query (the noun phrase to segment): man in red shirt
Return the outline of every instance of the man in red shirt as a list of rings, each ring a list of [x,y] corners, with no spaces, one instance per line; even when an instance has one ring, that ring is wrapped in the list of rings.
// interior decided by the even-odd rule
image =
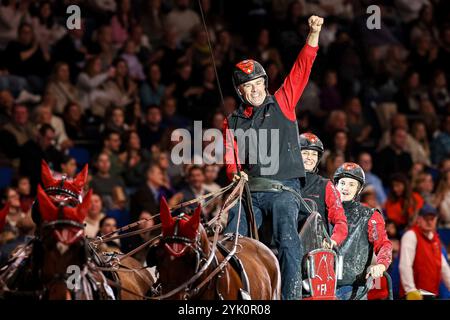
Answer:
[[[272,96],[268,92],[268,82],[267,75],[262,65],[253,60],[245,60],[237,63],[233,71],[233,83],[242,103],[239,108],[224,121],[225,162],[229,180],[243,178],[249,180],[253,209],[257,226],[261,226],[263,217],[270,217],[272,221],[272,240],[278,252],[278,259],[280,263],[282,287],[282,299],[296,300],[301,298],[301,263],[302,253],[300,239],[297,232],[297,220],[300,207],[300,201],[293,192],[269,188],[255,189],[255,180],[266,186],[278,184],[300,193],[300,180],[304,180],[305,174],[303,163],[299,156],[300,152],[298,127],[295,108],[308,81],[312,66],[318,51],[318,41],[323,19],[312,15],[308,21],[310,29],[306,44],[301,51],[289,74],[280,88]],[[248,235],[245,213],[241,214],[241,220],[238,227],[238,204],[229,211],[228,225],[224,233],[233,233],[237,231],[242,235]]]
[[[359,195],[365,183],[365,177],[364,172],[360,166],[356,163],[346,162],[338,168],[334,174],[333,180],[340,194],[348,225],[348,236],[340,248],[340,252],[344,257],[343,274],[343,278],[338,281],[337,297],[342,300],[350,300],[361,294],[364,289],[365,281],[369,275],[376,279],[382,277],[392,261],[392,243],[388,238],[385,229],[385,222],[383,217],[378,210],[363,205],[359,200]],[[376,265],[371,265],[373,253],[376,255]]]
[[[400,297],[406,297],[407,300],[422,300],[425,291],[437,296],[439,293],[439,286],[442,279],[448,289],[450,289],[450,268],[446,260],[441,251],[441,243],[438,235],[436,231],[437,218],[438,214],[437,210],[428,204],[425,204],[421,209],[415,225],[402,236],[401,243],[399,267],[401,284],[400,293]]]

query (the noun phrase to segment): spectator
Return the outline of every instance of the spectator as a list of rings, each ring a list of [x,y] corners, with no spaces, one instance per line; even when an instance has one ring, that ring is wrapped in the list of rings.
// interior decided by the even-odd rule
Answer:
[[[0,49],[4,49],[8,43],[12,41],[16,38],[20,25],[24,21],[29,21],[30,17],[28,11],[29,5],[29,1],[24,1],[10,0],[12,1],[2,2],[0,9],[0,22],[2,27],[0,29]]]
[[[56,101],[55,106],[53,112],[59,115],[62,115],[65,106],[69,103],[79,103],[79,95],[78,90],[70,81],[70,69],[68,64],[64,62],[59,62],[54,66],[54,70],[49,83],[46,90],[48,92],[54,97]]]
[[[348,130],[347,123],[347,117],[346,113],[340,110],[335,110],[331,112],[330,112],[327,120],[325,126],[325,131],[327,135],[326,143],[326,145],[331,145],[330,140],[334,137],[334,133],[339,130],[349,131]]]
[[[61,174],[65,174],[68,178],[73,178],[76,176],[77,170],[77,164],[76,159],[70,156],[66,155],[64,155],[61,164]]]
[[[84,111],[89,110],[92,114],[100,117],[104,116],[106,105],[109,105],[110,97],[104,87],[106,81],[110,78],[114,77],[116,72],[115,68],[111,68],[106,72],[102,72],[102,69],[100,57],[93,57],[87,61],[84,71],[78,77],[77,85],[80,96],[80,103]]]
[[[101,131],[109,132],[112,131],[116,132],[122,137],[125,135],[128,130],[128,126],[125,122],[125,115],[124,110],[122,107],[116,106],[117,107],[112,107],[107,113],[105,119],[105,123],[104,130]]]
[[[431,99],[436,107],[437,114],[444,114],[448,105],[450,104],[450,94],[447,85],[448,85],[446,75],[444,71],[439,69],[434,72],[431,83],[430,88],[430,93]]]
[[[113,188],[112,199],[112,206],[106,211],[106,215],[110,217],[114,217],[116,219],[118,227],[122,227],[129,224],[130,222],[129,212],[127,208],[128,200],[125,193],[124,189],[117,186]]]
[[[130,76],[128,66],[126,61],[119,57],[113,64],[115,68],[115,77],[111,79],[105,83],[105,89],[108,99],[109,104],[116,106],[124,107],[135,102],[138,97],[138,88],[136,83]]]
[[[99,225],[99,231],[97,235],[101,237],[116,231],[117,229],[117,222],[115,218],[106,216],[100,220]],[[120,245],[121,247],[120,239],[115,239],[102,243],[98,249],[102,252],[120,252]]]
[[[172,189],[172,185],[168,172],[170,165],[170,156],[168,152],[162,151],[160,151],[155,154],[154,153],[153,162],[157,163],[161,170],[163,174],[164,178],[164,187],[170,190]]]
[[[434,199],[433,203],[438,210],[439,214],[439,226],[445,229],[450,229],[450,170],[442,173],[441,179],[439,181],[437,185]]]
[[[29,119],[29,112],[27,107],[23,105],[18,104],[14,106],[12,112],[12,122],[7,123],[3,126],[3,130],[5,134],[9,134],[11,140],[5,139],[11,146],[12,149],[23,146],[27,142],[35,138],[37,134],[37,132],[35,128]]]
[[[131,26],[136,22],[132,14],[130,0],[117,0],[117,9],[116,14],[112,17],[111,21],[112,37],[114,45],[118,48],[122,47],[127,40],[129,36],[129,31],[131,30]]]
[[[338,81],[336,72],[334,70],[330,70],[326,72],[324,79],[324,85],[321,89],[320,92],[321,110],[328,111],[328,112],[342,108],[342,99],[338,87]]]
[[[407,300],[423,300],[423,290],[430,292],[435,295],[439,295],[439,284],[442,279],[449,290],[450,288],[450,268],[446,259],[442,254],[440,249],[441,245],[436,229],[437,221],[437,213],[436,209],[426,203],[420,211],[416,224],[404,234],[401,240],[400,261],[399,265],[401,280],[401,289],[400,296],[404,298],[405,294]]]
[[[110,172],[111,164],[107,153],[101,152],[97,158],[96,165],[97,173],[93,177],[91,182],[91,186],[94,192],[98,194],[102,197],[102,201],[105,209],[106,210],[113,206],[112,194],[113,196],[113,189],[117,186],[125,190],[125,185],[121,177],[117,175],[112,175]]]
[[[372,156],[367,152],[361,152],[358,158],[358,163],[364,171],[365,175],[365,180],[366,184],[365,187],[372,186],[375,192],[377,201],[381,206],[383,208],[387,198],[380,178],[371,172],[373,163],[372,162]]]
[[[441,121],[441,128],[440,132],[436,135],[432,141],[431,146],[431,155],[432,163],[437,164],[441,162],[444,158],[450,155],[450,115],[446,115]]]
[[[170,83],[175,75],[177,65],[185,61],[185,52],[181,49],[180,44],[179,34],[174,27],[167,27],[164,32],[164,41],[161,47],[159,47],[150,60],[153,62],[159,63],[162,73],[162,82],[166,84]]]
[[[205,176],[201,167],[194,165],[188,169],[187,179],[188,185],[182,189],[169,201],[169,205],[174,205],[178,203],[187,201],[195,199],[208,193],[207,192],[204,187]],[[205,208],[202,208],[202,217],[208,221],[213,217],[208,216]],[[191,210],[194,210],[198,204],[192,204],[192,205],[185,207]],[[175,204],[173,199],[178,200]],[[204,200],[199,203],[204,204]],[[181,214],[181,208],[179,212]]]
[[[351,97],[345,104],[345,110],[347,114],[347,124],[349,131],[348,133],[350,137],[354,137],[354,141],[357,145],[362,147],[366,146],[370,146],[372,143],[371,139],[372,127],[362,112],[362,108],[360,100],[356,97]]]
[[[131,200],[130,207],[131,221],[136,221],[140,213],[144,210],[149,212],[152,214],[156,214],[159,210],[159,202],[162,196],[166,196],[166,198],[170,196],[169,190],[165,189],[164,184],[164,177],[162,171],[158,165],[153,163],[148,167],[146,174],[146,180],[144,184],[138,189],[136,193],[132,195]]]
[[[428,4],[424,4],[421,8],[418,18],[413,23],[410,34],[410,43],[416,43],[417,39],[419,39],[426,36],[427,38],[432,39],[433,42],[439,44],[439,32],[437,27],[435,23],[434,16],[433,7]]]
[[[417,192],[423,198],[425,202],[429,204],[434,203],[434,193],[433,195],[434,187],[434,183],[433,178],[431,174],[427,172],[423,172],[418,175],[417,181],[413,181],[413,190]]]
[[[172,97],[166,97],[162,102],[161,110],[162,114],[162,119],[161,126],[165,128],[187,128],[189,125],[189,120],[182,116],[178,114],[177,109],[177,100]]]
[[[15,100],[11,92],[11,91],[5,89],[0,91],[0,127],[2,127],[6,124],[12,121],[12,112],[14,105]]]
[[[36,198],[31,195],[31,188],[30,179],[26,176],[20,176],[17,181],[17,192],[19,193],[20,197],[20,203],[21,209],[23,212],[27,212],[30,210],[33,203],[35,199]]]
[[[129,76],[135,81],[141,81],[145,80],[146,76],[145,76],[143,67],[137,55],[136,47],[136,43],[132,39],[125,41],[124,47],[124,51],[120,57],[125,60],[127,64],[129,71]]]
[[[125,138],[125,143],[126,147],[124,152],[119,155],[119,159],[124,167],[124,171],[123,176],[127,187],[133,190],[140,186],[144,182],[145,178],[145,172],[151,159],[151,155],[149,151],[141,148],[141,144],[139,136],[136,131],[130,131]]]
[[[156,64],[151,64],[148,69],[148,74],[147,81],[143,82],[140,88],[140,95],[141,103],[145,111],[148,106],[153,105],[160,105],[165,95],[166,88],[161,82],[161,72],[160,67]]]
[[[150,43],[148,36],[145,34],[141,25],[136,24],[132,26],[130,38],[134,43],[135,44],[135,48],[134,52],[138,58],[140,62],[145,64],[149,61],[151,52],[152,50],[152,46]]]
[[[180,34],[180,39],[186,42],[190,40],[191,31],[192,31],[194,27],[200,24],[200,18],[196,12],[189,8],[190,4],[190,0],[175,0],[176,7],[170,11],[165,20],[165,24],[167,28],[175,27],[177,32]]]
[[[391,145],[384,148],[377,154],[374,170],[376,174],[380,177],[385,185],[389,184],[389,178],[391,174],[401,172],[407,175],[413,164],[411,154],[405,150],[406,146],[407,132],[402,128],[395,128],[391,130]]]
[[[203,167],[204,177],[205,177],[204,184],[204,188],[207,193],[216,192],[220,189],[220,185],[216,183],[220,169],[218,164],[208,164]],[[208,207],[206,209],[206,215],[210,218],[216,216],[219,212],[221,207],[222,201],[222,196],[216,198],[214,202]]]
[[[82,112],[80,105],[76,103],[68,103],[65,107],[63,114],[64,126],[66,130],[67,135],[76,145],[76,140],[80,140],[86,137],[85,119]]]
[[[155,230],[151,230],[146,232],[139,233],[139,234],[123,238],[121,242],[124,253],[127,253],[136,248],[142,245],[147,242],[155,239],[155,237],[159,235],[159,230],[157,227]],[[142,211],[137,219],[142,222],[131,231],[137,231],[151,228],[160,223],[159,216],[155,217],[148,211]],[[137,252],[131,256],[144,265],[146,264],[146,258],[148,250],[143,249]]]
[[[194,73],[200,72],[206,66],[211,63],[211,56],[209,50],[207,33],[200,24],[192,29],[193,41],[192,45],[190,47],[187,52],[192,62],[194,69]]]
[[[324,165],[327,161],[327,158],[332,154],[337,154],[341,155],[344,159],[344,161],[352,161],[353,159],[351,149],[349,145],[349,140],[348,136],[347,131],[343,130],[336,130],[334,134],[333,139],[332,148],[325,151],[323,155],[323,159],[322,162]]]
[[[338,167],[345,163],[345,159],[343,154],[339,153],[332,152],[327,156],[325,164],[325,173],[321,175],[327,178],[332,179],[334,173]]]
[[[254,38],[257,40],[254,48],[255,51],[251,55],[255,60],[260,61],[263,65],[267,65],[269,62],[273,62],[278,69],[283,73],[284,67],[281,58],[280,54],[277,48],[273,46],[273,41],[269,29],[263,27],[259,32],[258,36]]]
[[[4,198],[3,205],[9,204],[9,210],[6,216],[5,225],[1,231],[3,239],[0,239],[0,243],[6,241],[4,240],[14,238],[18,235],[17,225],[18,221],[24,217],[27,214],[21,210],[20,198],[19,194],[15,188],[7,187],[4,191]]]
[[[162,118],[161,112],[158,106],[152,104],[147,110],[146,116],[146,120],[138,130],[138,133],[141,140],[141,144],[144,149],[150,150],[152,146],[158,143],[161,139],[163,133],[163,129],[161,124]]]
[[[103,212],[102,202],[100,194],[92,193],[91,198],[91,205],[88,211],[85,221],[86,225],[85,230],[86,237],[91,238],[95,238],[98,233],[100,228],[99,226],[100,222],[105,216]]]
[[[412,226],[417,218],[417,214],[424,204],[423,198],[417,193],[412,190],[410,183],[404,174],[395,174],[390,179],[390,190],[387,201],[385,205],[386,213],[387,217],[396,224],[397,228],[400,232],[406,227]]]
[[[30,140],[22,146],[20,157],[20,164],[19,173],[30,177],[33,193],[35,192],[37,185],[40,181],[41,177],[41,160],[44,159],[49,165],[52,170],[60,172],[63,154],[54,147],[55,134],[55,130],[50,124],[43,124],[38,131],[37,140]]]
[[[141,23],[144,33],[149,36],[150,41],[152,46],[157,47],[161,44],[163,36],[165,30],[163,24],[164,17],[162,10],[162,0],[151,0],[149,1],[144,1],[143,4],[144,7],[142,13],[141,19]]]
[[[53,45],[65,35],[66,29],[57,23],[53,14],[52,1],[43,1],[39,3],[39,8],[38,15],[33,18],[31,22],[38,41],[42,49],[46,52],[50,52]]]
[[[360,199],[361,202],[371,208],[375,208],[381,211],[382,210],[382,206],[378,201],[377,199],[375,190],[373,186],[369,185],[369,186],[364,187],[363,191],[361,192]]]
[[[86,41],[84,40],[85,30],[85,22],[82,18],[80,28],[76,28],[68,30],[65,36],[55,43],[52,51],[52,55],[53,61],[58,62],[64,62],[68,64],[70,70],[69,72],[72,82],[75,82],[80,72],[84,66],[85,62],[88,57],[88,51]]]
[[[59,150],[64,151],[69,148],[73,146],[73,142],[69,139],[65,130],[64,124],[61,118],[53,114],[51,106],[46,104],[43,104],[36,108],[35,112],[36,112],[37,125],[38,127],[44,124],[48,124],[51,125],[55,132],[55,147]]]
[[[398,93],[396,97],[396,101],[399,109],[397,110],[400,112],[410,114],[417,114],[419,111],[419,104],[421,99],[427,97],[427,93],[425,89],[422,85],[420,80],[420,76],[418,72],[413,70],[406,74],[403,83],[401,90]]]
[[[17,40],[9,43],[5,50],[5,57],[9,63],[7,64],[8,71],[12,74],[26,78],[34,93],[39,93],[43,91],[44,87],[44,78],[48,75],[50,56],[49,52],[44,50],[39,44],[34,34],[32,26],[24,22],[19,28],[18,36]]]
[[[119,158],[120,149],[121,145],[121,137],[119,132],[115,131],[108,131],[104,133],[103,143],[103,147],[102,152],[108,155],[110,163],[109,173],[114,176],[120,176],[123,172],[123,165]]]
[[[419,120],[414,122],[412,126],[411,135],[414,140],[414,144],[416,147],[412,149],[412,155],[413,162],[421,162],[430,167],[431,163],[430,156],[431,156],[430,151],[429,141],[425,124]]]
[[[433,103],[428,98],[424,98],[420,101],[419,112],[420,118],[423,120],[427,128],[427,130],[430,136],[433,136],[436,131],[439,127],[439,119],[436,113]]]
[[[113,42],[112,30],[111,26],[107,25],[103,25],[97,30],[95,34],[93,43],[90,48],[89,52],[97,56],[100,60],[101,70],[105,70],[111,66],[117,53],[117,50]]]
[[[17,231],[17,235],[14,239],[10,239],[4,243],[2,245],[0,240],[0,265],[5,265],[12,252],[19,246],[28,243],[33,237],[35,229],[35,225],[32,219],[30,214],[27,214],[20,217],[16,224]]]

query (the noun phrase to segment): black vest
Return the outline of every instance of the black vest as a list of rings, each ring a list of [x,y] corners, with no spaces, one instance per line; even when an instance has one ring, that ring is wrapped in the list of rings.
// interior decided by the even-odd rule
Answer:
[[[326,192],[326,187],[329,180],[315,173],[306,172],[305,180],[305,184],[301,190],[302,195],[305,199],[309,199],[314,201],[317,206],[317,210],[320,214],[326,223],[327,231],[330,232],[330,228],[328,218],[328,213],[325,200]],[[309,211],[301,204],[301,210],[299,216],[300,223],[309,216]],[[310,200],[306,200],[306,202],[313,211],[313,208]]]
[[[365,284],[366,271],[372,260],[373,250],[373,246],[368,239],[368,222],[374,212],[373,209],[364,206],[358,201],[351,201],[343,203],[348,225],[348,236],[342,245],[340,251],[343,256],[344,263],[343,268],[343,279],[338,281],[338,286],[348,285],[361,286]]]
[[[244,139],[237,139],[239,153],[244,155],[239,155],[242,165],[242,169],[251,177],[262,177],[281,181],[294,178],[303,178],[305,173],[300,151],[299,136],[297,121],[292,121],[286,118],[273,96],[268,96],[262,105],[253,109],[253,113],[249,118],[244,115],[244,106],[241,105],[239,109],[232,113],[228,119],[229,127],[231,130],[241,129],[245,132],[249,129],[254,129],[257,136],[249,135]],[[279,137],[279,141],[271,142],[271,129],[278,129]],[[267,150],[260,151],[261,139],[267,140]],[[276,144],[278,147],[278,155],[272,154],[272,148],[276,148]],[[266,129],[266,136],[261,136],[261,129]],[[249,155],[249,150],[257,150],[257,157],[253,152]],[[269,157],[278,157],[278,159],[269,159]],[[262,163],[260,154],[262,154]],[[256,157],[256,163],[253,161]],[[236,138],[236,131],[234,135]],[[274,163],[267,163],[270,161]]]

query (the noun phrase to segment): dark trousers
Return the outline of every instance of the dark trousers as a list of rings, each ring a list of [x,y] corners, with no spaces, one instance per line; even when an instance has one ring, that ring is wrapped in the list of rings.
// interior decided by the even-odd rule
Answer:
[[[260,228],[263,221],[267,218],[271,218],[273,231],[271,240],[278,252],[277,256],[280,265],[282,286],[282,300],[297,300],[301,299],[302,284],[301,271],[302,248],[297,229],[297,225],[298,213],[300,209],[300,201],[291,192],[285,191],[280,192],[252,192],[251,196],[257,227]],[[229,212],[228,223],[224,233],[233,233],[237,230],[239,203],[237,203]],[[244,236],[248,235],[248,230],[244,205],[242,205],[241,214],[238,233]],[[291,179],[289,180],[281,181],[284,185],[292,188],[300,193],[300,184],[298,179]],[[272,243],[264,243],[269,246]]]

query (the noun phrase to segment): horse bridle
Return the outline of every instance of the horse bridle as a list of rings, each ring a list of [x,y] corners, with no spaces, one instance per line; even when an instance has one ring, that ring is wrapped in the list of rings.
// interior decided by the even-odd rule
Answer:
[[[197,273],[200,269],[202,261],[206,260],[206,256],[201,248],[200,233],[197,229],[196,239],[192,239],[178,235],[179,227],[179,221],[185,217],[181,215],[175,219],[174,231],[173,235],[167,236],[162,237],[160,241],[164,246],[164,249],[168,251],[170,255],[177,257],[182,256],[187,248],[189,248],[195,253],[196,257],[196,262],[195,273]],[[181,243],[185,245],[182,251],[178,253],[174,252],[169,245],[173,243]]]

